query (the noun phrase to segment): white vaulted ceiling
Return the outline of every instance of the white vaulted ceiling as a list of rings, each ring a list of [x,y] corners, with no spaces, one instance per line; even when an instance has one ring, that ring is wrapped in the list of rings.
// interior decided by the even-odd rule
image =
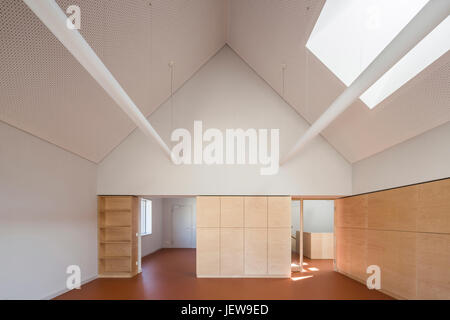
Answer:
[[[80,32],[146,117],[171,95],[171,72],[168,63],[174,61],[173,91],[181,86],[226,43],[244,60],[306,120],[312,124],[345,88],[344,84],[305,47],[325,0],[135,0],[131,1],[117,0],[56,0],[63,10],[74,3],[80,6],[82,17]],[[94,162],[99,162],[136,127],[115,103],[21,0],[2,0],[0,7],[0,120],[37,136]],[[321,134],[350,162],[358,161],[433,128],[450,120],[450,52],[440,58],[371,111],[359,99]]]
[[[12,125],[66,149],[94,162],[98,162],[125,138],[136,127],[125,114],[25,4],[17,0],[2,0],[0,6],[0,120]],[[70,5],[76,3],[81,9],[81,34],[86,40],[146,117],[171,95],[171,71],[168,64],[174,60],[174,91],[188,79],[226,43],[225,3],[221,0],[135,0],[131,1],[117,0],[57,0],[58,5],[64,10]]]

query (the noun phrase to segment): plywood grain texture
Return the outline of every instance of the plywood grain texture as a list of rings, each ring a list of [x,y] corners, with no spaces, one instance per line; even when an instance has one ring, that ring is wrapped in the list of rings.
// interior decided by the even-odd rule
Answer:
[[[220,276],[220,228],[197,228],[197,253],[196,257],[197,261],[197,276]]]
[[[267,197],[244,197],[245,205],[245,227],[250,227],[263,228],[267,227],[267,201],[268,203]]]
[[[220,265],[221,275],[234,276],[238,276],[244,274],[244,228],[220,228]]]
[[[254,228],[250,229],[245,229],[245,275],[266,275],[268,271],[267,265],[268,259],[267,255],[268,245],[268,236],[266,228]]]
[[[450,179],[441,180],[376,192],[358,196],[342,198],[335,201],[336,207],[336,233],[337,267],[338,271],[362,282],[367,280],[366,268],[371,265],[378,265],[381,270],[381,291],[397,298],[410,299],[450,299],[450,230],[449,226],[450,210]],[[360,222],[367,221],[367,226]]]
[[[291,259],[290,228],[268,228],[268,274],[275,275],[283,275],[289,277],[291,273]]]
[[[196,216],[197,222],[197,227],[220,227],[220,212],[221,208],[220,203],[220,197],[210,196],[198,196],[197,199],[197,218]]]
[[[231,196],[229,197],[221,197],[220,202],[220,207],[221,205],[220,212],[221,212],[220,217],[220,227],[243,227],[244,221],[244,198],[237,196]]]
[[[291,214],[287,215],[286,212],[290,213],[291,209],[291,197],[282,196],[280,197],[274,196],[272,197],[268,197],[268,227],[291,227]]]
[[[311,259],[334,259],[334,233],[317,233],[303,232],[303,252],[305,256]]]

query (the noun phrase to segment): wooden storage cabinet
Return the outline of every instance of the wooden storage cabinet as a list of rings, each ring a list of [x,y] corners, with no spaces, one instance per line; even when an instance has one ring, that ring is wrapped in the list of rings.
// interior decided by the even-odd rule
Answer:
[[[138,233],[139,201],[137,197],[133,196],[98,196],[98,269],[99,277],[131,277],[137,274],[138,270],[137,262],[138,256],[138,243],[137,245]]]
[[[245,234],[245,274],[249,276],[260,275],[266,275],[268,271],[267,264],[267,246],[268,242],[267,235],[267,228],[247,228]]]
[[[202,277],[289,277],[291,272],[291,249],[290,240],[291,198],[287,196],[268,197],[264,196],[199,196],[197,200],[197,276]]]

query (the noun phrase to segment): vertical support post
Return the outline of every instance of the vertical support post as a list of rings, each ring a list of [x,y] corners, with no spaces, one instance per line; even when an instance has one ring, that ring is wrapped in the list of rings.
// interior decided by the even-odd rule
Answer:
[[[336,241],[336,200],[334,200],[334,212],[333,229],[333,248],[334,252],[333,267],[334,271],[338,271],[337,268],[337,258]]]
[[[303,201],[301,198],[300,203],[300,233],[299,238],[300,236],[299,242],[300,246],[299,255],[299,259],[300,271],[303,272]]]

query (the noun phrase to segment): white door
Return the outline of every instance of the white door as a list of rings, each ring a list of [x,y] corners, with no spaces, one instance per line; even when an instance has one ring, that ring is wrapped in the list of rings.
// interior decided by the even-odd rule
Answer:
[[[177,248],[193,248],[193,234],[192,207],[189,205],[173,205],[172,210],[172,225],[173,223],[172,238],[173,242],[172,247]]]

